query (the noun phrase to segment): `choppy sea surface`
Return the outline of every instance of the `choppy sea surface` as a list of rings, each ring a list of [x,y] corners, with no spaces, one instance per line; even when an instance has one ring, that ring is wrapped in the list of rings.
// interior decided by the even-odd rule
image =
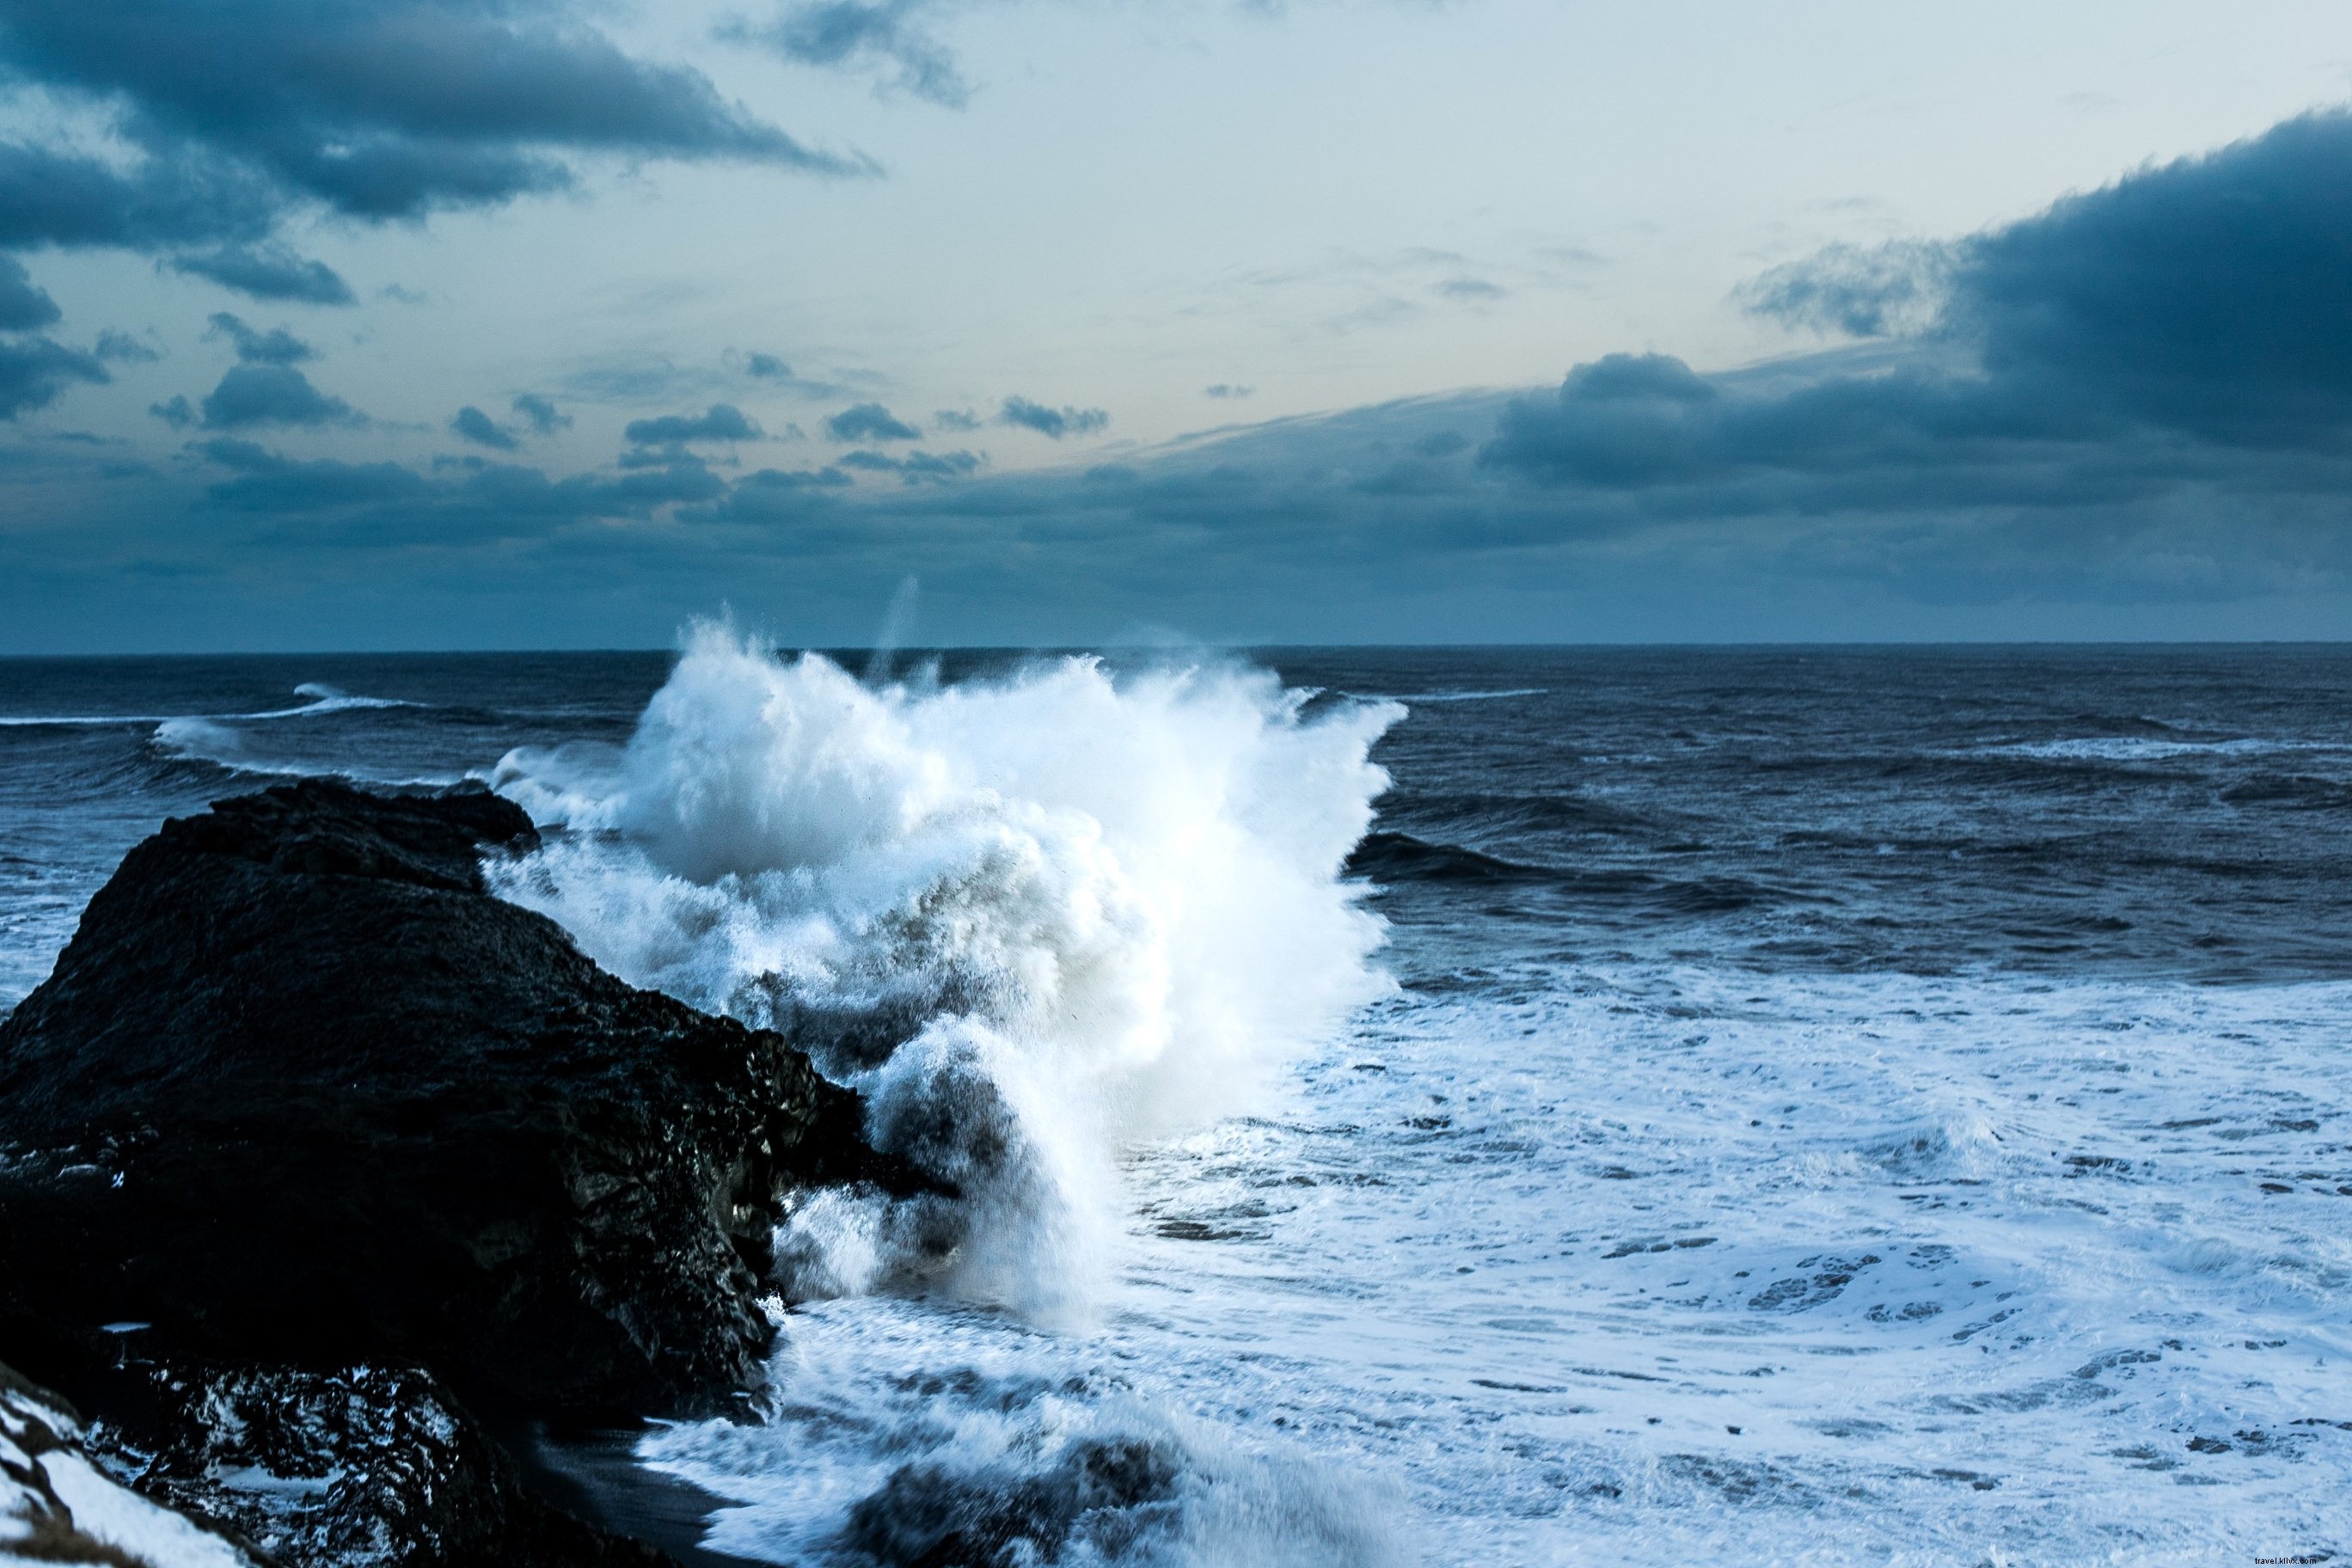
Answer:
[[[708,628],[675,654],[0,661],[0,1009],[38,984],[116,859],[166,816],[305,772],[408,786],[484,777],[542,821],[549,847],[498,879],[628,978],[799,1034],[830,1072],[868,1092],[876,1136],[956,1179],[966,1199],[918,1211],[860,1194],[805,1205],[782,1236],[779,1347],[761,1423],[656,1427],[642,1457],[713,1494],[712,1549],[780,1563],[2215,1563],[2352,1550],[2352,648],[1276,650],[1243,657],[782,658]]]

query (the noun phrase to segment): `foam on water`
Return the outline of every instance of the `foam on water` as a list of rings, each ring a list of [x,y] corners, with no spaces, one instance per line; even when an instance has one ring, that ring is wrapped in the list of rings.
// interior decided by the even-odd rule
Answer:
[[[1673,966],[1566,971],[1521,965],[1469,996],[1433,984],[1386,999],[1307,1061],[1266,1112],[1129,1152],[1127,1258],[1097,1329],[1074,1335],[920,1296],[833,1300],[787,1313],[767,1425],[671,1427],[646,1446],[648,1460],[726,1499],[712,1542],[756,1561],[836,1564],[912,1563],[956,1530],[971,1562],[1016,1563],[1022,1540],[1080,1562],[1549,1563],[2187,1564],[2341,1549],[2352,1526],[2351,1185],[2342,1125],[2352,1067],[2340,1028],[2352,988],[2332,984],[2239,991],[1892,977],[1762,983]],[[1254,1549],[1218,1534],[1199,1510],[1222,1498],[1263,1522]]]

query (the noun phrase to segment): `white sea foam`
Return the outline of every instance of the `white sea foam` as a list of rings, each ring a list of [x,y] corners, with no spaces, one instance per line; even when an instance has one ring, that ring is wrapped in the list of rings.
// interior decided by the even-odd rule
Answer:
[[[752,1022],[790,1026],[829,1072],[868,1091],[874,1138],[961,1189],[962,1203],[812,1210],[782,1239],[801,1292],[857,1289],[909,1270],[1043,1318],[1083,1316],[1116,1227],[1112,1155],[1119,1146],[1243,1108],[1272,1069],[1382,987],[1368,961],[1382,932],[1339,872],[1387,780],[1366,752],[1401,710],[1389,704],[1348,704],[1314,716],[1268,672],[1223,664],[1165,665],[1118,677],[1090,658],[1043,661],[1004,678],[942,689],[926,679],[873,689],[818,656],[776,658],[723,626],[700,626],[621,752],[515,751],[491,783],[566,835],[499,878],[501,892],[557,917],[597,960],[626,977]]]
[[[793,1316],[774,1369],[771,1421],[759,1426],[716,1421],[656,1428],[639,1449],[647,1463],[727,1500],[706,1541],[712,1549],[752,1562],[848,1564],[877,1568],[921,1563],[1128,1564],[1139,1568],[1223,1568],[1262,1563],[1291,1568],[1399,1568],[1413,1557],[1392,1489],[1187,1415],[1114,1356],[1089,1357],[1066,1342],[1018,1330],[990,1315],[888,1300],[831,1304]]]

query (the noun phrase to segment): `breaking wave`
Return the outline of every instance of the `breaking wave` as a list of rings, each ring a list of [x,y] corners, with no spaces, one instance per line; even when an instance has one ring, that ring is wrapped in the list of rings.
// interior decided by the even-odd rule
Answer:
[[[1178,1411],[1139,1386],[1115,1356],[1073,1359],[1061,1345],[983,1321],[919,1314],[898,1303],[860,1303],[854,1316],[838,1304],[793,1315],[793,1332],[774,1368],[773,1418],[761,1425],[708,1422],[656,1427],[639,1449],[647,1464],[724,1499],[705,1545],[745,1561],[823,1563],[837,1568],[913,1568],[945,1563],[1014,1568],[1043,1563],[1161,1568],[1224,1568],[1236,1563],[1281,1563],[1286,1568],[1402,1568],[1415,1553],[1392,1524],[1399,1500],[1381,1487],[1299,1458],[1273,1452]],[[944,1359],[948,1371],[909,1372]]]
[[[557,918],[597,961],[634,982],[793,1036],[829,1075],[866,1092],[872,1140],[952,1185],[957,1201],[829,1194],[796,1212],[778,1238],[787,1295],[806,1300],[918,1281],[1051,1321],[1086,1318],[1118,1228],[1115,1153],[1125,1143],[1192,1126],[1244,1105],[1272,1068],[1386,986],[1369,963],[1384,929],[1341,872],[1387,781],[1367,752],[1402,709],[1383,702],[1323,706],[1259,669],[1203,662],[1116,675],[1092,658],[1045,660],[1001,679],[941,688],[932,677],[869,688],[822,657],[775,658],[724,626],[701,625],[625,749],[511,752],[490,781],[555,832],[538,854],[494,872],[503,895]]]

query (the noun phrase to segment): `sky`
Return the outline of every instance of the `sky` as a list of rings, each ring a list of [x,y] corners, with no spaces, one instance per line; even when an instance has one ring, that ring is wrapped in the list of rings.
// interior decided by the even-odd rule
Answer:
[[[663,646],[686,618],[722,609],[786,642],[950,644],[2341,638],[2352,630],[2352,12],[2337,4],[1615,5],[1458,0],[0,0],[0,653]]]

